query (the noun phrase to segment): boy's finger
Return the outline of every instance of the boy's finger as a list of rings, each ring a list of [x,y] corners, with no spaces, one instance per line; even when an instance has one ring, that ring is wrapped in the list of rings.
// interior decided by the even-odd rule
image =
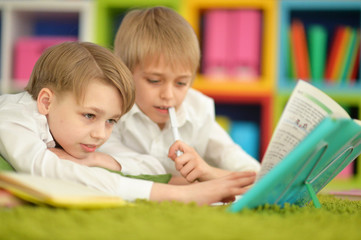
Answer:
[[[254,176],[250,176],[244,177],[239,178],[237,182],[238,182],[240,187],[244,188],[254,183],[255,179],[256,179],[255,174]]]
[[[191,163],[193,162],[189,162],[185,164],[180,171],[180,172],[182,175],[183,176],[186,178],[188,178],[188,176],[190,173],[194,168],[193,164]]]
[[[195,169],[192,170],[194,171],[192,171],[187,175],[186,180],[191,183],[196,182],[194,181],[198,180],[199,175]]]

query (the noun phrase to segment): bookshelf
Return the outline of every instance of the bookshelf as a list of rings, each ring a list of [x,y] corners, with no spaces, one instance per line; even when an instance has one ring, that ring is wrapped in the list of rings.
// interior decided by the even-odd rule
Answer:
[[[124,15],[128,10],[132,8],[136,8],[156,6],[166,6],[175,10],[178,11],[181,3],[181,1],[163,0],[134,0],[130,1],[108,0],[94,0],[96,3],[95,10],[96,8],[96,17],[97,19],[95,27],[96,27],[96,33],[95,39],[96,43],[109,48],[113,49],[113,43],[117,30]]]
[[[234,121],[244,120],[244,117],[239,117],[238,111],[242,111],[245,105],[253,106],[258,110],[252,111],[246,110],[250,114],[259,111],[258,119],[252,120],[259,124],[260,143],[260,156],[262,156],[270,139],[272,132],[272,123],[273,101],[275,88],[276,60],[275,61],[277,36],[276,32],[277,14],[278,14],[277,1],[261,0],[245,0],[239,1],[225,0],[221,1],[217,0],[199,0],[195,1],[189,0],[185,0],[182,5],[181,12],[185,18],[189,21],[199,38],[203,52],[203,56],[205,55],[204,48],[205,41],[204,32],[204,17],[207,12],[218,9],[230,11],[239,10],[255,10],[260,11],[262,16],[261,29],[260,64],[260,74],[257,76],[242,78],[235,76],[214,77],[204,74],[204,70],[202,65],[199,73],[196,78],[193,87],[214,98],[216,103],[216,112],[223,112],[222,109],[217,109],[217,104],[220,103],[240,107],[233,107],[233,112],[226,114]]]
[[[18,86],[14,78],[14,68],[19,66],[14,66],[15,58],[14,54],[15,50],[15,45],[18,40],[24,37],[50,36],[73,37],[83,41],[93,41],[93,23],[94,19],[93,12],[93,2],[85,0],[71,1],[24,1],[18,0],[16,1],[0,1],[1,32],[0,63],[0,94],[22,91],[24,85]]]
[[[274,127],[278,120],[296,82],[296,78],[292,78],[289,74],[290,60],[289,56],[290,52],[289,43],[289,30],[292,23],[295,19],[300,20],[304,25],[307,37],[310,37],[310,29],[314,26],[320,26],[324,29],[327,36],[327,45],[323,47],[326,49],[326,57],[323,78],[317,80],[312,78],[308,79],[315,85],[322,90],[347,109],[352,118],[361,119],[361,101],[360,92],[361,88],[360,71],[361,66],[359,62],[356,66],[358,72],[353,82],[349,80],[344,81],[338,80],[330,81],[326,74],[327,62],[331,57],[331,53],[332,45],[337,27],[341,26],[345,26],[357,29],[361,29],[361,2],[352,0],[331,0],[327,1],[317,0],[312,1],[308,0],[303,1],[297,0],[283,0],[279,2],[279,25],[278,60],[278,71],[277,92],[275,92],[274,111]],[[360,159],[357,159],[354,170],[357,174],[357,178],[361,180],[361,168]]]
[[[340,26],[348,26],[353,28],[360,29],[361,25],[361,2],[359,1],[348,0],[342,1],[338,0],[328,1],[317,0],[313,1],[283,0],[279,2],[280,23],[279,21],[279,33],[280,37],[279,42],[279,52],[278,75],[278,89],[285,90],[292,90],[295,84],[295,78],[290,78],[288,71],[290,63],[289,59],[290,49],[287,47],[280,47],[283,46],[288,46],[289,32],[292,21],[296,19],[300,20],[304,25],[307,37],[309,37],[311,27],[316,25],[323,27],[327,35],[326,50],[326,62],[331,54],[331,46],[334,39],[336,29]],[[330,83],[325,77],[317,82],[314,78],[309,80],[328,93],[337,92],[335,93],[343,92],[349,94],[357,93],[361,86],[360,75],[358,72],[357,78],[353,84],[346,83],[342,84],[338,82],[336,83]],[[359,64],[357,68],[361,68]]]

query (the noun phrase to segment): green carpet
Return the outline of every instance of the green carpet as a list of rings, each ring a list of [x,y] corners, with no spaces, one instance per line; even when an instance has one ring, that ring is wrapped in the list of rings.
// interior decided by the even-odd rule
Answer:
[[[206,206],[200,207],[193,204],[184,204],[176,202],[168,202],[158,203],[146,201],[137,201],[134,205],[110,209],[83,210],[54,208],[44,206],[26,205],[10,208],[0,207],[0,239],[12,240],[18,239],[55,240],[60,239],[73,240],[80,240],[85,239],[89,240],[126,239],[167,239],[171,240],[176,239],[188,240],[193,239],[201,240],[218,239],[238,239],[256,240],[261,239],[294,240],[315,239],[336,240],[361,239],[361,201],[352,201],[338,199],[329,195],[319,194],[319,198],[322,205],[322,209],[317,209],[311,204],[302,208],[294,206],[287,206],[283,209],[273,206],[268,206],[252,210],[247,210],[237,213],[227,212],[227,206]],[[326,194],[331,189],[348,189],[344,187],[360,188],[360,179],[356,181],[338,182],[332,182],[324,189]],[[0,169],[11,169],[4,159],[0,164]]]
[[[206,206],[200,207],[193,204],[183,204],[175,202],[169,202],[157,203],[145,201],[137,201],[135,205],[111,209],[89,210],[64,209],[30,205],[11,208],[0,208],[0,239],[54,239],[65,239],[69,240],[78,239],[165,239],[247,239],[251,240],[264,239],[294,239],[328,239],[361,239],[361,201],[340,200],[331,196],[319,195],[322,209],[315,209],[312,204],[301,208],[293,206],[286,206],[283,210],[273,206],[265,207],[253,210],[247,210],[237,213],[228,213],[225,206]]]

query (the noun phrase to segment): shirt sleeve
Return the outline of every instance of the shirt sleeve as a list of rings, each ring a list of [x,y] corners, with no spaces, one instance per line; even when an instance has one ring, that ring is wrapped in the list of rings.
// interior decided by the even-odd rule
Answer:
[[[122,143],[118,129],[114,128],[110,138],[106,142],[99,150],[100,151],[110,155],[122,166],[122,172],[126,174],[134,175],[147,174],[153,175],[162,174],[166,174],[166,171],[162,164],[154,157],[150,155],[141,154],[129,148]]]
[[[56,154],[47,149],[47,146],[43,138],[47,137],[44,134],[47,125],[45,116],[43,119],[36,119],[32,116],[22,113],[19,110],[15,111],[0,111],[0,152],[7,161],[14,167],[16,171],[28,173],[35,175],[78,182],[93,188],[121,197],[125,200],[132,201],[139,198],[145,199],[149,199],[153,182],[143,180],[126,178],[101,168],[83,166],[67,160],[59,159]]]

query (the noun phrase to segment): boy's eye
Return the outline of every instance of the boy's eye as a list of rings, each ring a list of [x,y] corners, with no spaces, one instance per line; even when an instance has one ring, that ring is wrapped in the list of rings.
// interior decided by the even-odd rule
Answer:
[[[88,119],[94,119],[95,117],[95,115],[93,114],[88,113],[84,114],[84,117]]]
[[[161,81],[159,80],[151,79],[147,79],[148,82],[153,84],[158,83]]]
[[[182,86],[186,86],[187,84],[187,82],[177,82],[177,85]]]
[[[108,119],[107,122],[112,125],[116,124],[118,121],[119,120],[113,119]]]

